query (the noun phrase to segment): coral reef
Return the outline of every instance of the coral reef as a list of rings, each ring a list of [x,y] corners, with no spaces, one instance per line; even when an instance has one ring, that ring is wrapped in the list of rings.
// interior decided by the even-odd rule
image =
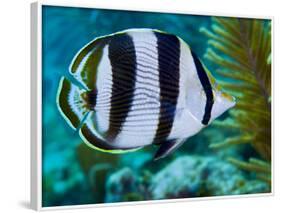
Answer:
[[[125,195],[128,199],[128,195],[132,197],[137,194],[138,194],[138,187],[137,176],[132,170],[127,167],[124,168],[111,175],[108,179],[106,186],[106,193],[107,191],[106,198],[105,202],[115,202],[122,201],[126,200]]]
[[[206,196],[231,195],[253,193],[262,193],[270,191],[270,186],[265,182],[251,178],[246,175],[234,165],[228,162],[215,157],[189,156],[180,156],[161,170],[155,174],[149,177],[146,185],[142,183],[143,178],[131,169],[126,167],[108,177],[106,191],[106,201],[109,202],[128,201],[128,196],[131,196],[131,200],[162,199],[184,198]]]
[[[246,177],[238,168],[231,164],[215,157],[187,156],[183,156],[178,158],[154,176],[150,187],[153,199],[175,198],[190,197],[205,196],[228,195],[245,193],[257,193],[267,191],[269,190],[268,185],[260,181],[255,181],[253,186],[253,180],[247,179]]]

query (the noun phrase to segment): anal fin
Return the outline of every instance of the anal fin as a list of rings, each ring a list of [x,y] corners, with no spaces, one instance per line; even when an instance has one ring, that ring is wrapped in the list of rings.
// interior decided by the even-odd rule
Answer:
[[[165,141],[165,142],[161,144],[154,157],[154,160],[158,160],[165,157],[170,154],[174,151],[180,146],[182,145],[185,140],[181,139],[176,139],[178,140],[171,140]]]

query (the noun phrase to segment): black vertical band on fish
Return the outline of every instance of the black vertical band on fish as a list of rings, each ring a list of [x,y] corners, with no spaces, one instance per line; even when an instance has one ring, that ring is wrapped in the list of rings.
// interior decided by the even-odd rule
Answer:
[[[159,32],[155,32],[157,39],[157,45],[159,66],[158,67],[159,73],[160,95],[160,110],[159,121],[154,139],[156,143],[160,141],[166,140],[170,133],[171,132],[174,120],[177,103],[179,92],[179,86],[180,76],[179,72],[180,66],[180,44],[179,40],[176,36]],[[167,74],[173,76],[174,85],[170,86],[166,84],[167,78]],[[172,49],[174,51],[169,51]]]
[[[213,107],[214,99],[212,89],[209,79],[203,67],[203,66],[198,58],[195,53],[191,51],[192,56],[195,64],[198,76],[204,91],[206,96],[206,102],[204,115],[202,120],[202,124],[206,125],[208,124],[211,117],[212,105]]]
[[[109,120],[109,127],[107,135],[107,140],[112,142],[120,131],[122,126],[126,119],[130,110],[133,101],[135,85],[136,81],[136,55],[133,40],[129,35],[125,34],[120,34],[113,37],[109,43],[109,59],[111,64],[112,70],[112,85],[111,104]],[[123,103],[122,108],[124,109],[122,113],[118,112],[119,103],[115,103],[114,97],[118,97],[121,90],[126,90],[127,95],[126,102]]]
[[[85,94],[86,97],[85,98],[86,102],[91,110],[95,110],[94,109],[96,105],[97,93],[96,89],[91,89],[93,90],[89,91],[86,93]]]

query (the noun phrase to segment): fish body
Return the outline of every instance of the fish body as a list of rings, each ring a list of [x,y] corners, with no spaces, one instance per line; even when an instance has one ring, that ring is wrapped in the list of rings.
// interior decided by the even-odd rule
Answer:
[[[196,55],[182,39],[172,34],[153,29],[130,29],[95,39],[82,48],[75,56],[69,68],[70,73],[80,84],[71,83],[67,78],[62,77],[58,91],[57,100],[58,108],[65,119],[73,129],[77,129],[83,141],[91,147],[99,150],[117,153],[134,150],[152,144],[160,145],[154,159],[163,158],[180,146],[189,137],[196,134],[224,112],[235,105],[234,98],[220,91],[214,79]]]

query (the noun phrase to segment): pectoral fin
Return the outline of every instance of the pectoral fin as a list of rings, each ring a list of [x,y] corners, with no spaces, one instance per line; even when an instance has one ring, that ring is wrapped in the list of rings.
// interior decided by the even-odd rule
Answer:
[[[185,140],[179,139],[177,140],[170,140],[165,142],[161,144],[154,157],[154,160],[157,160],[161,158],[165,157],[171,153],[175,150],[180,146],[182,145]]]

